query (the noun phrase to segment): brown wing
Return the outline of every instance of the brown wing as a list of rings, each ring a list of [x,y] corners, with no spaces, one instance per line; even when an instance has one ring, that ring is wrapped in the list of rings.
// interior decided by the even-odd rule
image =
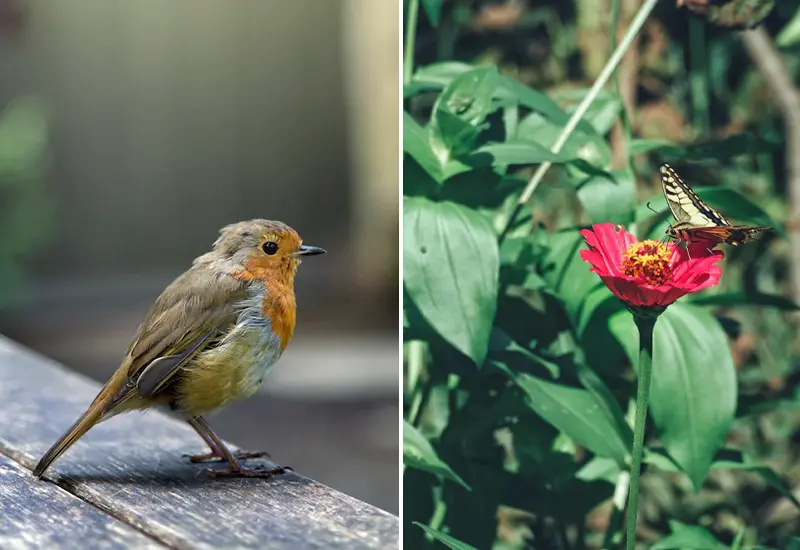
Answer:
[[[726,240],[727,243],[736,246],[746,243],[755,239],[762,231],[772,230],[772,227],[762,226],[731,226],[731,233]]]
[[[680,232],[688,236],[688,240],[692,242],[704,241],[716,243],[726,242],[730,238],[733,231],[730,226],[721,226],[717,227],[681,227]]]
[[[692,242],[705,241],[713,243],[720,243],[724,242],[731,245],[736,246],[743,244],[755,239],[762,232],[773,228],[765,226],[736,226],[732,225],[719,227],[693,227],[685,225],[676,225],[674,228],[676,235],[685,235],[681,240],[686,240]]]
[[[246,297],[245,283],[229,276],[218,276],[205,267],[201,269],[195,266],[177,278],[158,298],[140,326],[127,354],[127,382],[112,403],[119,403],[134,391],[145,397],[153,396],[167,387],[176,373],[196,355],[205,349],[216,344],[221,334],[234,324],[238,315],[236,304]]]

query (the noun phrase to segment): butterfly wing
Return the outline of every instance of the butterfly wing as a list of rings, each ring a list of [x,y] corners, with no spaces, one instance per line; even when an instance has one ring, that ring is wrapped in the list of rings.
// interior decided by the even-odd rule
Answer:
[[[702,227],[706,228],[730,226],[728,220],[718,212],[706,205],[669,165],[665,164],[660,167],[662,188],[669,207],[678,224],[685,224],[694,228]]]
[[[704,203],[691,188],[680,177],[669,165],[665,164],[660,167],[661,180],[663,191],[669,207],[677,222],[668,232],[679,240],[689,242],[706,241],[712,243],[726,243],[737,246],[753,240],[763,231],[772,229],[770,227],[744,226],[734,226],[721,214]]]
[[[738,246],[753,240],[763,231],[772,230],[772,227],[762,226],[732,226],[730,234],[725,240],[725,242],[734,246]]]

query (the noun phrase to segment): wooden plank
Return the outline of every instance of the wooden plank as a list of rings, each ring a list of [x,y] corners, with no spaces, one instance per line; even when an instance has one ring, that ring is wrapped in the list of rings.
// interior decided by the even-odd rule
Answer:
[[[57,548],[66,550],[90,548],[108,550],[136,548],[148,550],[163,549],[167,547],[53,484],[37,482],[26,469],[0,454],[0,549]]]
[[[67,490],[168,545],[185,548],[364,549],[398,549],[399,518],[302,476],[290,474],[271,479],[217,479],[207,476],[202,465],[189,464],[182,454],[205,452],[202,440],[185,424],[158,412],[123,414],[95,427],[51,468],[46,475]],[[30,469],[41,455],[90,403],[99,385],[0,336],[0,447],[0,451]],[[253,430],[266,429],[281,419],[252,418]]]

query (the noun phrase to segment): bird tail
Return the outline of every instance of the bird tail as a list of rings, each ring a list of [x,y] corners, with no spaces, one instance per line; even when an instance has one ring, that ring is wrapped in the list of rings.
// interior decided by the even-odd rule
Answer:
[[[123,381],[116,374],[106,384],[89,407],[83,414],[50,448],[39,461],[33,471],[34,477],[41,477],[45,470],[90,429],[99,422],[113,415],[112,410],[117,408],[121,402],[126,400],[123,396],[122,400],[115,399]]]

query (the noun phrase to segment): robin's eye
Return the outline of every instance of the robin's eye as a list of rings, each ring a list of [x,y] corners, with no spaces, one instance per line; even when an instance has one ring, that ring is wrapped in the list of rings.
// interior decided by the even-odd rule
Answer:
[[[271,241],[267,241],[262,244],[261,247],[264,253],[268,255],[274,255],[278,250],[278,243]]]

